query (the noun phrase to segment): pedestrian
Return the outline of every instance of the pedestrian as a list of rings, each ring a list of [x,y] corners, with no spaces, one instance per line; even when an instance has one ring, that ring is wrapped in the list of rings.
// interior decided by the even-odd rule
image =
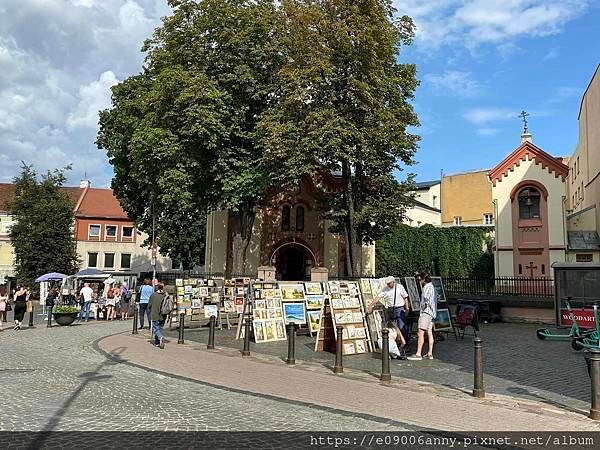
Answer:
[[[77,319],[79,321],[83,321],[85,316],[85,322],[89,322],[90,310],[93,299],[93,294],[94,294],[92,289],[89,285],[89,283],[84,283],[84,287],[81,289],[79,294],[81,306],[80,312]]]
[[[20,330],[21,326],[27,307],[27,301],[29,294],[27,287],[22,283],[17,290],[14,295],[14,320],[15,324],[14,326],[14,330]]]
[[[164,350],[164,344],[163,327],[166,317],[161,311],[165,295],[163,291],[163,284],[157,284],[157,291],[151,294],[148,305],[148,309],[151,313],[153,336],[153,345],[157,346]]]
[[[122,289],[121,300],[121,320],[128,320],[131,305],[130,302],[131,298],[131,294],[128,289],[128,287],[125,282]]]
[[[46,304],[48,316],[47,317],[48,322],[50,323],[52,316],[53,307],[57,305],[59,295],[59,291],[58,287],[52,287],[47,295],[45,303]]]
[[[151,281],[149,278],[145,278],[143,284],[139,290],[139,299],[140,308],[139,315],[140,325],[140,329],[144,329],[144,317],[147,316],[148,322],[148,328],[152,327],[151,326],[151,314],[148,308],[148,304],[151,296],[154,292],[154,289],[151,285]]]
[[[385,285],[379,297],[373,300],[369,306],[369,310],[371,310],[375,302],[382,300],[385,301],[386,310],[385,308],[386,321],[393,321],[401,332],[405,341],[408,342],[409,338],[408,333],[408,329],[406,319],[406,314],[410,309],[410,304],[407,292],[401,284],[396,282],[395,278],[393,276],[389,276],[384,279]]]
[[[5,290],[1,290],[3,291],[0,291],[0,331],[2,328],[2,323],[7,321],[6,320],[6,315],[8,303],[8,297]]]
[[[433,327],[433,322],[436,317],[437,311],[438,294],[432,282],[430,274],[424,273],[421,277],[422,290],[420,306],[420,313],[418,323],[418,337],[417,350],[415,354],[406,358],[415,361],[423,359],[422,354],[425,336],[425,332],[427,332],[429,347],[428,352],[424,357],[428,359],[433,359],[433,348],[434,344]]]
[[[121,315],[122,290],[120,286],[116,285],[114,289],[115,307],[114,309],[115,311],[113,315],[113,320],[116,320],[117,315]]]
[[[106,294],[106,308],[107,312],[106,317],[108,322],[109,321],[113,319],[115,315],[115,308],[116,304],[115,293],[115,289],[113,288],[109,288]]]

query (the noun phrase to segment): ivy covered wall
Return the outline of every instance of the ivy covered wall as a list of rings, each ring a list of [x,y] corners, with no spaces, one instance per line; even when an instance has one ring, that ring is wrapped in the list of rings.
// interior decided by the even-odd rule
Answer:
[[[481,227],[435,227],[431,225],[425,225],[419,228],[404,225],[400,225],[390,230],[382,239],[376,242],[376,268],[377,276],[385,276],[389,275],[402,276],[412,275],[417,271],[428,270],[434,275],[457,277],[492,278],[494,274],[494,260],[492,250],[492,241],[489,228]]]

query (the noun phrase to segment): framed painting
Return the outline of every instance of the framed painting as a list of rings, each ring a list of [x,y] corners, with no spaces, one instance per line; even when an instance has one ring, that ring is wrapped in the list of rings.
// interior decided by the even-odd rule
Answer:
[[[449,308],[437,309],[436,319],[435,317],[434,322],[434,330],[438,332],[445,331],[453,331],[452,321],[451,323]]]
[[[404,278],[406,285],[407,291],[411,305],[413,311],[420,311],[420,296],[419,292],[416,278],[412,277],[406,277]]]
[[[320,323],[321,314],[321,310],[316,310],[314,311],[308,311],[307,314],[309,319],[311,332],[318,332]]]
[[[373,298],[376,299],[380,295],[384,285],[383,284],[383,280],[378,278],[373,278],[375,279],[370,279],[371,291]]]
[[[217,305],[208,304],[204,305],[204,314],[205,318],[210,318],[211,316],[218,317],[218,305]]]
[[[360,280],[360,284],[361,290],[363,295],[369,294],[370,296],[371,292],[371,287],[370,282],[368,278],[363,278],[361,279]]]
[[[306,299],[307,309],[318,309],[320,310],[323,305],[324,301],[324,296],[322,295],[307,295]]]
[[[298,283],[296,284],[280,284],[280,287],[282,295],[282,299],[290,301],[299,300],[304,300],[305,296],[303,284]]]
[[[319,295],[323,294],[323,291],[321,283],[317,282],[307,282],[305,283],[304,283],[306,295]]]
[[[434,286],[438,295],[438,302],[446,302],[446,298],[445,293],[443,286],[442,278],[440,277],[431,277],[432,283]]]
[[[296,324],[306,324],[306,313],[305,304],[300,302],[288,303],[283,302],[283,311],[285,323],[286,324],[293,322]]]

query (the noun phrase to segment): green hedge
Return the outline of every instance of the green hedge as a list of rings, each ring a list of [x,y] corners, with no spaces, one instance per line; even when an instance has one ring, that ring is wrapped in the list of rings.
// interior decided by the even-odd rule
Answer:
[[[479,227],[449,227],[441,228],[430,225],[424,225],[419,228],[404,225],[400,225],[390,230],[384,237],[376,242],[376,271],[378,276],[385,276],[389,275],[404,276],[411,275],[418,271],[427,270],[436,275],[455,277],[466,277],[485,278],[494,276],[493,258],[490,232],[489,228]]]

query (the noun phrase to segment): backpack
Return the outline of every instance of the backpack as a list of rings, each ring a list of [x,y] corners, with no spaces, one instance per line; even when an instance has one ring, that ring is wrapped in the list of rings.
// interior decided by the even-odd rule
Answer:
[[[173,300],[171,296],[167,295],[166,294],[162,301],[161,305],[160,310],[161,315],[165,316],[169,315],[172,311],[173,309]]]

